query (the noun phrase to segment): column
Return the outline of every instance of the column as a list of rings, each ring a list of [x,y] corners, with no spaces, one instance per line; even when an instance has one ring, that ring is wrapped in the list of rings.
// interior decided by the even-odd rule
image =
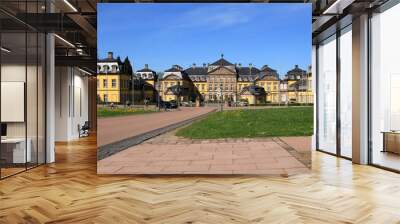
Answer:
[[[352,154],[353,162],[359,164],[368,164],[368,88],[368,14],[364,14],[353,19],[352,48],[352,93],[353,97],[352,102]]]

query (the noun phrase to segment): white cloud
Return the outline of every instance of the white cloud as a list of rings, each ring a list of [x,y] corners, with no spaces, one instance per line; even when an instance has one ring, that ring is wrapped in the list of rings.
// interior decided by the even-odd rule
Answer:
[[[234,27],[234,26],[247,23],[251,21],[255,16],[256,12],[252,10],[248,10],[248,8],[243,6],[235,6],[226,4],[215,7],[199,7],[187,12],[182,15],[177,17],[175,21],[175,24],[171,24],[171,28],[183,29],[190,28],[202,28],[210,30],[216,30],[222,28]]]

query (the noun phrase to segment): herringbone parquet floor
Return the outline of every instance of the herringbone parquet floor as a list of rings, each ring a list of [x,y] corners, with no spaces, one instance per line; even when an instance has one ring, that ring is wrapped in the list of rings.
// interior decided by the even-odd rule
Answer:
[[[400,223],[400,175],[371,167],[353,165],[348,161],[317,152],[313,153],[313,168],[312,173],[288,177],[270,176],[140,176],[96,176],[96,147],[94,138],[88,138],[79,142],[57,146],[57,163],[40,167],[13,177],[0,181],[0,223],[153,223],[210,223],[214,224],[237,223]]]

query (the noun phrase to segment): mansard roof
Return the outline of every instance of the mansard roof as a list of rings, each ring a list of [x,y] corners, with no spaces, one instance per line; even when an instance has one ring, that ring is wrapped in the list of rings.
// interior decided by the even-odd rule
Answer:
[[[238,67],[237,70],[238,75],[241,76],[252,76],[257,74],[261,71],[258,68],[254,67]]]
[[[300,74],[306,73],[306,71],[301,69],[300,69],[298,65],[295,65],[295,68],[292,69],[287,72],[287,74],[295,74],[302,73]]]
[[[169,69],[165,70],[165,72],[182,72],[182,70],[180,66],[175,65],[173,66]]]
[[[116,58],[105,58],[103,59],[98,59],[98,62],[102,63],[103,62],[117,62],[118,64],[122,64],[122,60],[121,62],[120,58],[114,59]]]
[[[156,72],[148,68],[144,68],[137,71],[138,72],[149,72],[156,73]]]
[[[184,71],[190,76],[206,76],[207,74],[207,72],[208,68],[203,66],[204,67],[193,67],[193,66],[189,68]]]
[[[230,62],[224,59],[222,55],[221,59],[218,60],[211,64],[213,66],[233,66],[235,65]]]

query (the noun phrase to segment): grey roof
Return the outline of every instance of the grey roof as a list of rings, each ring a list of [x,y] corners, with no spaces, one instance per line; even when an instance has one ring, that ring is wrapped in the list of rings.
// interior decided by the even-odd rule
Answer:
[[[166,72],[181,72],[181,70],[175,67],[173,67],[171,68],[164,71]]]
[[[143,69],[136,71],[139,72],[150,72],[154,73],[156,72],[148,68],[143,68]]]
[[[295,68],[291,70],[290,70],[286,73],[289,74],[296,73],[294,74],[302,73],[306,73],[306,71],[299,68],[298,65],[295,65]]]
[[[122,64],[122,62],[118,57],[117,59],[113,58],[106,58],[102,59],[98,59],[98,62],[117,62],[118,64]]]
[[[255,67],[251,67],[251,70],[250,67],[240,67],[238,68],[237,69],[238,75],[241,76],[247,76],[252,75],[252,76],[257,74],[261,71],[259,69]]]
[[[242,93],[246,91],[248,91],[253,95],[257,96],[261,95],[265,95],[265,89],[263,87],[255,85],[249,85],[251,86],[247,86],[243,87],[242,91],[240,92]]]
[[[261,69],[262,72],[266,72],[277,73],[277,70],[271,68],[267,65],[264,65]]]
[[[223,58],[220,59],[211,64],[213,66],[232,66],[233,64]]]
[[[258,79],[271,80],[280,80],[278,74],[276,73],[277,74],[262,72],[261,71],[258,75]]]
[[[185,72],[190,76],[206,76],[207,74],[207,69],[208,71],[207,67],[191,67],[185,70]]]

